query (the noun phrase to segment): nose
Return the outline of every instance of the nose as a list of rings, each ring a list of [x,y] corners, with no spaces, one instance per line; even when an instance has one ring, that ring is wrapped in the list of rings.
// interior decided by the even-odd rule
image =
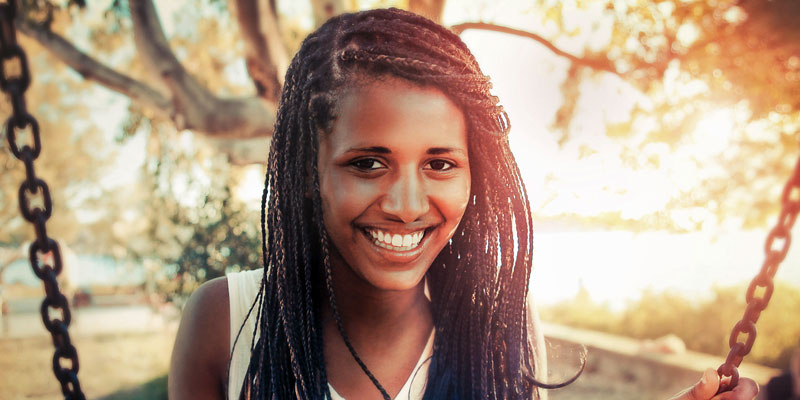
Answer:
[[[381,210],[404,223],[409,223],[415,221],[420,217],[428,212],[430,208],[428,196],[425,183],[417,170],[399,173],[391,183],[381,203]]]

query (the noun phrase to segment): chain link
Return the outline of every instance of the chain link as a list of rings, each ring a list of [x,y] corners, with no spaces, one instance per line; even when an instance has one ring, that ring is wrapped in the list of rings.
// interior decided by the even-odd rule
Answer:
[[[725,362],[716,370],[721,377],[730,377],[728,381],[720,385],[718,393],[729,391],[736,387],[739,377],[738,368],[744,356],[750,352],[756,337],[756,323],[761,313],[767,306],[774,290],[773,279],[781,262],[785,259],[791,242],[791,231],[800,210],[800,160],[799,158],[792,175],[786,183],[781,197],[782,207],[777,223],[768,234],[764,248],[766,257],[761,269],[751,282],[746,293],[747,306],[741,320],[736,323],[729,338],[730,350]]]
[[[52,365],[52,369],[59,382],[65,399],[74,400],[85,400],[77,375],[79,368],[77,351],[71,341],[68,331],[71,315],[67,298],[60,292],[57,277],[63,268],[61,255],[58,243],[47,235],[46,223],[52,214],[52,201],[49,189],[45,181],[36,176],[34,162],[41,152],[41,141],[38,123],[34,117],[27,112],[24,94],[30,83],[31,79],[25,52],[17,43],[14,22],[16,15],[16,0],[8,0],[0,4],[0,89],[8,95],[14,112],[6,121],[6,134],[12,154],[24,163],[26,176],[20,187],[18,197],[22,216],[33,225],[36,237],[29,250],[29,259],[34,273],[43,283],[45,291],[45,298],[41,306],[41,316],[45,327],[51,333],[55,349]],[[21,145],[16,141],[20,138],[19,130],[29,129],[33,140],[33,148],[28,144]],[[33,197],[41,197],[41,206],[32,206]],[[45,262],[43,257],[48,254],[52,260]]]

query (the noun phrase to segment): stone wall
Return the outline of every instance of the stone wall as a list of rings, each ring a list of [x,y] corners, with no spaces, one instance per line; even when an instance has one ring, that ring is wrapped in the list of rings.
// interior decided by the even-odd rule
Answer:
[[[544,331],[548,344],[548,367],[551,381],[563,380],[576,372],[582,344],[587,350],[587,362],[585,370],[579,379],[567,387],[548,391],[550,400],[593,399],[611,399],[628,400],[651,399],[668,399],[682,390],[695,384],[701,377],[704,370],[710,367],[716,368],[725,361],[721,358],[678,348],[669,353],[669,346],[657,346],[652,343],[603,333],[572,328],[551,324],[544,324]],[[740,375],[752,378],[762,386],[773,376],[780,374],[779,370],[745,362],[740,368]]]

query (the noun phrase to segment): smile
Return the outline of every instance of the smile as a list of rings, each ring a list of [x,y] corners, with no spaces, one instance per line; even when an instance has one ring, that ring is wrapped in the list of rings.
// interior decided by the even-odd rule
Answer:
[[[377,246],[388,250],[400,252],[410,251],[416,249],[420,244],[425,234],[425,230],[422,230],[407,234],[398,234],[371,228],[367,228],[363,231],[373,239],[373,244]]]

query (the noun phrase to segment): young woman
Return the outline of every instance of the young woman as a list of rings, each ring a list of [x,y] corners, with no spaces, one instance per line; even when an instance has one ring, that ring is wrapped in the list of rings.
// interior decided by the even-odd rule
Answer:
[[[288,69],[270,153],[262,216],[264,228],[263,269],[235,274],[202,285],[187,304],[174,350],[169,381],[171,399],[255,399],[410,399],[540,399],[538,376],[544,372],[539,333],[527,291],[531,269],[532,225],[527,194],[507,141],[508,119],[469,50],[454,33],[419,16],[393,8],[338,16],[329,21],[306,39]],[[711,377],[681,399],[711,399],[719,379]],[[746,379],[739,390],[747,399],[753,389]]]

